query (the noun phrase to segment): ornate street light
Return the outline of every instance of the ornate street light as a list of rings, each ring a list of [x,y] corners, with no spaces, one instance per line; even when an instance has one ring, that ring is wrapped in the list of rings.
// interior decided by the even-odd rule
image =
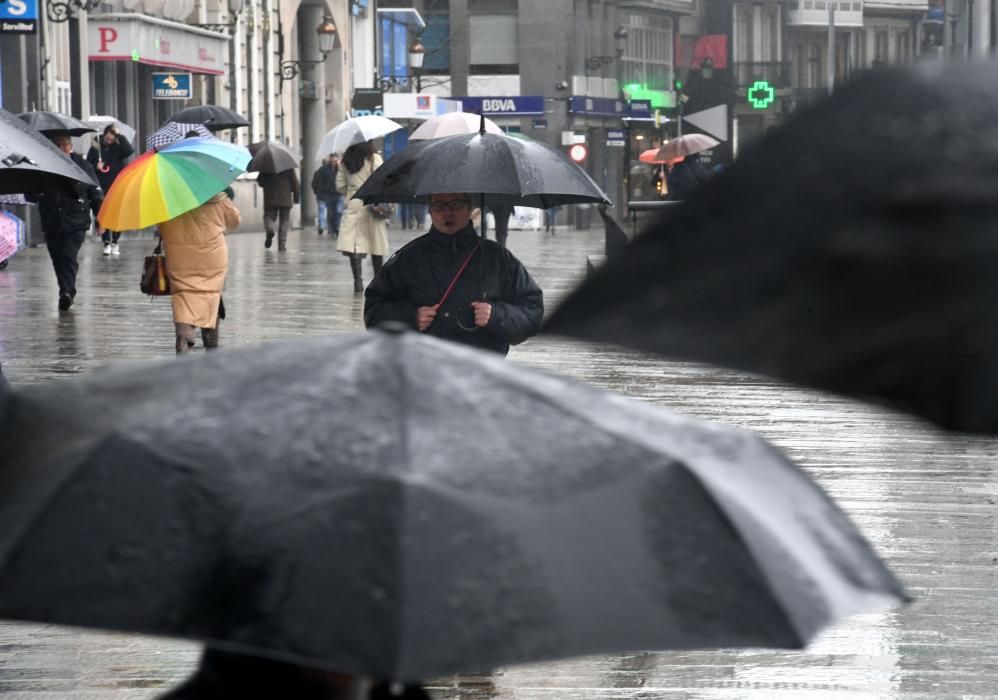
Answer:
[[[597,56],[587,57],[585,61],[586,66],[589,71],[594,71],[599,70],[602,66],[607,65],[622,57],[627,45],[628,31],[625,27],[621,26],[613,33],[616,53],[614,56]]]
[[[206,23],[201,23],[193,24],[192,26],[222,33],[232,31],[236,24],[238,23],[239,17],[244,7],[245,0],[228,0],[229,19],[228,22]]]
[[[408,53],[408,59],[409,65],[413,72],[416,78],[416,91],[421,93],[421,70],[425,53],[425,49],[418,37],[409,48]]]
[[[326,16],[323,21],[316,29],[319,42],[319,48],[322,58],[317,60],[290,60],[282,61],[280,65],[280,73],[281,81],[290,80],[297,76],[303,67],[317,65],[325,62],[335,46],[335,37],[337,30],[332,17]]]
[[[72,16],[74,10],[91,12],[99,6],[101,0],[50,0],[46,3],[46,15],[49,21],[56,23],[60,23],[68,21]]]

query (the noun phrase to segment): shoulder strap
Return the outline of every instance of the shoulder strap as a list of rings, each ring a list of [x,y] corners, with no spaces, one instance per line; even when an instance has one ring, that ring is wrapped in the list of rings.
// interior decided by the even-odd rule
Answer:
[[[461,266],[448,286],[438,303],[437,306],[441,306],[451,293],[455,285],[464,272],[470,262],[470,261],[481,245],[482,242],[480,238]]]

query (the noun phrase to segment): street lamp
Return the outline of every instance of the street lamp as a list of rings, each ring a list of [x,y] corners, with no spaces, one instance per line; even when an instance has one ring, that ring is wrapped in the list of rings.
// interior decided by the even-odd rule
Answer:
[[[73,9],[90,12],[96,10],[102,0],[49,0],[46,4],[46,15],[49,20],[55,23],[60,23],[68,21],[73,16]]]
[[[229,11],[228,22],[204,23],[196,23],[191,26],[222,33],[232,31],[239,20],[239,17],[244,7],[245,0],[230,0],[227,2]]]
[[[326,16],[316,29],[319,42],[319,48],[322,58],[317,60],[290,60],[282,61],[280,65],[280,75],[281,81],[290,80],[297,76],[303,67],[317,65],[325,62],[334,47],[337,29],[332,17]]]
[[[627,45],[628,31],[625,27],[621,26],[613,33],[616,53],[614,56],[597,56],[587,57],[585,61],[586,66],[589,71],[594,71],[599,70],[601,66],[608,65],[614,61],[618,60],[622,57]]]
[[[421,69],[423,62],[425,51],[424,47],[417,37],[409,48],[408,53],[408,59],[409,65],[413,72],[416,78],[416,93],[421,92]]]

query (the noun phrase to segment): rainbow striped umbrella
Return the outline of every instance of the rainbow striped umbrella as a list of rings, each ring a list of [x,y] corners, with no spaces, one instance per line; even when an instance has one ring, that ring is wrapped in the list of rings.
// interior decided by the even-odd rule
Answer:
[[[101,226],[115,231],[139,229],[169,220],[196,208],[221,191],[245,170],[251,158],[249,151],[244,147],[213,138],[190,138],[144,154],[122,170],[107,193],[98,216]]]

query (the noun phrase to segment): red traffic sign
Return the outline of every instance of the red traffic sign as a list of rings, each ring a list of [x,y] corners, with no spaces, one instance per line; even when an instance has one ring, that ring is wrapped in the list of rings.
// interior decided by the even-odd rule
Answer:
[[[584,162],[588,154],[588,148],[583,144],[573,144],[569,149],[568,154],[571,160],[576,163],[580,163]]]

